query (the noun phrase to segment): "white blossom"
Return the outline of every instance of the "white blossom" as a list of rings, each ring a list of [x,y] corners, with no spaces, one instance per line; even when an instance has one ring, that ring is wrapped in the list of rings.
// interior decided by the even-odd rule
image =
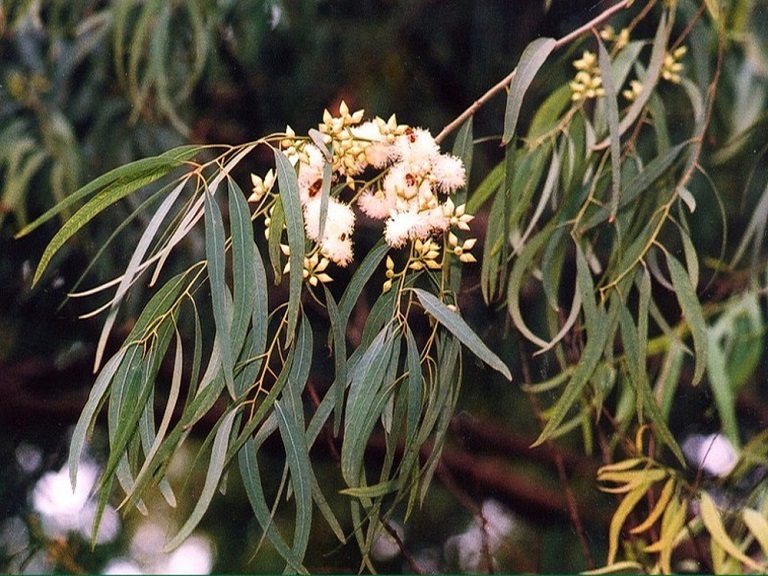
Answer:
[[[443,154],[434,159],[432,163],[432,172],[436,178],[442,192],[449,193],[459,189],[465,184],[466,174],[465,168],[462,162],[458,157],[447,154]]]

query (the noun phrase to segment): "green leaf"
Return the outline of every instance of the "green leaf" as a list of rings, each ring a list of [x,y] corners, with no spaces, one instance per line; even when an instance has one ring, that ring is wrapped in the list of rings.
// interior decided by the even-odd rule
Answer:
[[[254,306],[258,296],[256,275],[254,271],[254,262],[260,256],[255,253],[257,249],[254,244],[253,228],[250,216],[250,211],[243,192],[234,180],[229,177],[228,184],[229,211],[232,243],[233,306],[235,313],[232,318],[231,335],[231,349],[233,357],[237,357],[243,346]],[[244,390],[236,389],[237,394],[241,394]]]
[[[257,457],[257,451],[260,444],[253,438],[248,438],[245,444],[238,452],[240,472],[246,492],[248,498],[255,515],[266,535],[277,551],[293,570],[298,573],[306,574],[307,570],[303,567],[301,558],[297,557],[285,541],[275,525],[273,521],[269,507],[265,499],[259,469]]]
[[[551,437],[565,418],[578,399],[584,387],[588,382],[600,360],[609,334],[609,315],[601,310],[594,324],[587,328],[588,334],[587,343],[583,350],[579,361],[570,380],[557,401],[551,410],[551,415],[543,430],[532,446],[538,446]]]
[[[379,392],[383,386],[389,362],[395,342],[390,325],[386,325],[379,332],[349,375],[351,379],[345,413],[344,436],[341,452],[341,466],[342,474],[348,486],[357,487],[361,485],[361,477],[364,453],[369,436],[384,405],[385,397]]]
[[[653,44],[648,68],[645,75],[639,79],[644,88],[632,103],[619,124],[619,135],[624,134],[634,123],[638,119],[655,88],[661,73],[673,22],[668,20],[666,12],[661,16]],[[606,148],[611,142],[607,138],[595,146],[597,150]]]
[[[100,364],[110,332],[116,320],[119,306],[130,287],[135,281],[141,270],[142,261],[158,231],[161,225],[186,185],[188,178],[183,178],[175,188],[165,198],[147,225],[138,242],[112,300],[109,312],[101,331],[97,347],[94,364],[97,368]]]
[[[222,216],[217,203],[211,191],[206,188],[205,195],[205,239],[207,266],[210,283],[212,308],[216,332],[216,340],[221,361],[221,366],[225,383],[233,399],[237,396],[234,386],[234,361],[231,336],[231,319],[227,311],[227,295],[226,272],[225,237]]]
[[[214,438],[209,464],[203,488],[195,506],[188,519],[176,535],[163,549],[164,553],[168,553],[179,547],[189,536],[198,524],[209,507],[223,473],[227,451],[234,422],[239,413],[238,409],[233,409],[223,417],[219,425]]]
[[[86,441],[92,433],[97,415],[105,399],[115,373],[121,364],[128,350],[127,348],[121,348],[104,366],[100,372],[89,394],[88,400],[83,408],[72,435],[70,446],[68,463],[71,484],[74,492],[76,482],[78,467]]]
[[[296,515],[293,550],[296,557],[301,558],[305,555],[309,540],[312,518],[312,492],[310,479],[312,472],[309,457],[309,451],[303,431],[298,426],[299,421],[297,413],[291,413],[278,400],[275,404],[275,412],[280,433],[286,452],[287,461],[291,472],[291,481],[296,504]],[[294,408],[303,409],[300,405]]]
[[[528,88],[539,70],[555,47],[557,42],[550,38],[538,38],[529,44],[524,51],[517,66],[515,74],[512,80],[507,99],[502,145],[506,145],[514,137],[518,118],[523,99]]]
[[[421,289],[413,288],[424,309],[429,313],[450,332],[455,336],[479,359],[503,375],[507,380],[511,380],[512,376],[507,366],[497,355],[493,353],[461,317],[433,295]]]
[[[560,122],[560,117],[563,112],[571,103],[571,90],[566,82],[551,93],[536,110],[528,132],[526,136],[529,146],[535,149],[540,139],[552,133]]]
[[[626,188],[622,191],[619,206],[619,210],[623,209],[644,192],[662,176],[667,176],[671,167],[686,147],[690,146],[690,142],[684,142],[673,147],[662,155],[656,157],[643,168],[631,181],[626,184]],[[593,216],[589,218],[582,230],[588,230],[604,222],[610,218],[611,210],[608,206],[597,211]]]
[[[500,162],[488,173],[484,179],[474,190],[468,200],[466,209],[468,213],[475,214],[499,188],[503,184],[505,173],[505,162]]]
[[[262,355],[266,348],[268,333],[269,310],[268,305],[268,288],[265,267],[259,249],[255,244],[251,243],[251,249],[252,257],[251,262],[253,279],[252,326],[241,356],[241,363],[245,363],[242,370],[235,380],[236,389],[240,395],[252,385],[263,363]]]
[[[690,283],[690,279],[683,266],[667,251],[666,256],[673,286],[684,317],[690,328],[693,340],[695,356],[695,366],[692,384],[697,385],[703,376],[707,363],[708,340],[706,323],[702,309],[694,288]]]
[[[43,224],[61,213],[65,212],[73,206],[102,188],[113,189],[128,186],[131,181],[148,179],[148,183],[158,179],[184,164],[184,162],[194,157],[203,148],[198,145],[184,145],[170,150],[156,157],[141,159],[113,169],[90,182],[71,194],[63,201],[47,211],[16,234],[16,239],[27,235]],[[142,186],[136,186],[134,190]]]
[[[599,62],[605,93],[605,98],[610,144],[612,183],[612,192],[610,204],[611,215],[609,221],[615,219],[619,206],[621,183],[621,158],[618,103],[617,102],[617,91],[613,79],[610,57],[600,37],[596,34],[596,39],[598,44]]]
[[[355,271],[339,302],[338,308],[341,331],[346,332],[347,323],[354,307],[358,302],[364,288],[390,249],[389,245],[382,238],[376,244],[368,253]]]
[[[53,257],[63,245],[70,238],[91,220],[107,208],[133,192],[157,180],[183,164],[180,160],[158,157],[155,162],[150,164],[151,168],[144,167],[128,174],[113,182],[102,190],[75,213],[57,232],[46,247],[36,270],[33,280],[33,286],[38,281]],[[25,234],[41,223],[42,217],[21,232]],[[60,204],[58,209],[51,217],[64,208]]]
[[[347,350],[345,332],[345,328],[342,324],[338,307],[331,293],[324,284],[323,286],[331,330],[334,358],[335,378],[327,394],[334,394],[334,410],[336,414],[334,424],[334,436],[338,435],[341,423],[341,416],[343,408],[344,391],[348,377],[347,370]]]
[[[274,153],[280,197],[284,211],[288,235],[290,273],[289,278],[289,293],[286,342],[290,343],[293,338],[298,319],[301,297],[303,264],[304,260],[304,242],[305,236],[298,183],[296,172],[285,154],[276,149]]]

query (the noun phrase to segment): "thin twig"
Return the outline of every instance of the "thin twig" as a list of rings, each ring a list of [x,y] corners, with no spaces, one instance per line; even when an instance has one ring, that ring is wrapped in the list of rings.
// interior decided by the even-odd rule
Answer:
[[[557,468],[558,476],[566,498],[569,516],[578,537],[581,549],[589,569],[595,569],[595,563],[588,545],[583,523],[580,516],[577,503],[569,482],[562,455],[557,446],[552,440],[546,440],[545,443],[551,451]],[[521,366],[524,382],[529,387],[532,383],[529,364],[522,345],[520,347]],[[529,400],[540,423],[543,425],[542,411],[537,397],[534,392],[528,391]]]
[[[478,109],[488,102],[493,96],[510,85],[515,76],[517,70],[517,66],[512,72],[487,91],[462,113],[455,119],[443,128],[441,132],[435,137],[435,141],[439,143],[449,134],[455,130],[465,121],[476,113]],[[556,41],[553,49],[556,50],[566,45],[576,38],[588,32],[618,12],[627,7],[631,0],[622,0],[615,5],[607,9],[592,20]]]
[[[387,532],[393,539],[397,545],[401,553],[408,564],[412,572],[416,574],[424,574],[426,573],[419,565],[410,553],[406,546],[394,527],[393,527],[389,521],[384,521],[382,524]]]

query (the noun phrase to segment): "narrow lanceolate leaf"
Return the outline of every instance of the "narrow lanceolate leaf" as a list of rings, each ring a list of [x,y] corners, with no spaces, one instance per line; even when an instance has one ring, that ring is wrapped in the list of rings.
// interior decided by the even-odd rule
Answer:
[[[285,221],[287,225],[288,243],[290,251],[289,258],[290,271],[289,278],[289,294],[286,341],[290,342],[293,338],[298,319],[300,304],[304,255],[304,230],[298,183],[295,171],[287,157],[280,150],[275,150],[275,158],[280,197],[285,215]]]
[[[656,503],[646,519],[639,525],[630,530],[630,534],[639,534],[651,528],[661,516],[666,508],[673,494],[675,485],[675,479],[670,477],[664,485]]]
[[[450,332],[476,356],[490,367],[502,374],[508,380],[512,379],[511,373],[505,363],[494,353],[490,350],[480,338],[459,315],[433,295],[423,290],[414,288],[416,294],[425,310],[429,313]]]
[[[286,452],[287,461],[291,474],[291,480],[296,506],[296,517],[293,548],[294,555],[299,558],[304,557],[308,545],[312,518],[312,503],[311,480],[312,472],[309,457],[309,450],[304,433],[297,424],[297,418],[292,414],[279,401],[275,403],[275,412],[280,433]],[[298,405],[297,410],[302,408]]]
[[[599,54],[599,64],[605,92],[605,98],[610,144],[612,183],[612,194],[610,202],[610,208],[611,212],[610,221],[615,219],[619,206],[619,197],[621,186],[621,165],[619,115],[616,89],[611,71],[611,62],[610,57],[600,37],[596,35]]]
[[[341,322],[342,329],[345,333],[349,317],[365,286],[383,259],[390,249],[389,245],[381,238],[365,257],[355,272],[339,302],[338,306],[339,318]]]
[[[301,558],[297,557],[279,532],[273,521],[269,507],[266,501],[262,485],[257,457],[257,450],[260,444],[253,438],[249,438],[240,450],[238,455],[240,471],[246,493],[255,515],[265,534],[277,551],[295,573],[307,574],[307,570],[301,565]]]
[[[619,124],[619,133],[624,134],[636,121],[644,109],[651,95],[655,93],[654,89],[660,76],[673,22],[669,21],[666,13],[662,13],[652,47],[652,51],[648,67],[644,76],[640,80],[644,88],[631,105],[629,109]],[[593,148],[598,149],[605,149],[610,143],[608,137]]]
[[[728,554],[750,568],[751,570],[762,571],[762,566],[742,551],[730,537],[725,530],[721,516],[711,496],[705,492],[702,492],[700,504],[702,521],[709,532],[713,540]]]
[[[225,274],[226,265],[224,224],[218,205],[211,191],[205,190],[205,238],[207,266],[210,283],[212,308],[216,330],[216,337],[225,383],[232,397],[236,397],[233,374],[234,368],[234,362],[230,329],[230,319],[227,313],[227,289]]]
[[[235,359],[239,354],[245,339],[254,303],[257,297],[256,288],[256,276],[254,272],[254,261],[258,256],[254,254],[255,249],[252,224],[250,218],[250,212],[243,192],[234,180],[230,178],[228,182],[229,186],[229,210],[232,244],[233,301],[235,313],[232,318],[231,333],[232,354]]]
[[[539,70],[555,47],[556,43],[552,38],[539,38],[528,45],[521,57],[509,90],[507,101],[502,145],[506,145],[515,134],[515,130],[524,95]]]
[[[164,548],[164,552],[168,553],[180,546],[192,532],[198,524],[207,510],[215,493],[224,470],[225,462],[233,424],[239,412],[235,409],[230,411],[222,420],[214,438],[209,464],[203,488],[197,503],[190,516],[176,535]]]
[[[323,285],[327,310],[331,327],[333,347],[335,375],[334,381],[327,394],[333,393],[334,399],[333,403],[335,412],[334,431],[334,436],[338,435],[341,423],[341,416],[343,409],[344,390],[347,380],[347,351],[345,335],[345,326],[342,325],[338,307],[332,295],[326,286]]]
[[[708,347],[706,323],[702,309],[694,288],[691,284],[689,276],[683,267],[672,255],[666,252],[667,260],[673,285],[683,314],[690,328],[693,340],[695,356],[695,367],[692,383],[695,385],[699,383],[704,373],[707,362],[707,353]]]
[[[33,284],[37,282],[53,257],[63,245],[70,238],[95,217],[107,208],[133,192],[161,178],[180,165],[180,161],[170,161],[166,160],[152,170],[144,170],[131,177],[123,177],[102,190],[77,211],[57,232],[46,247],[36,270],[33,280]]]
[[[742,518],[752,534],[760,545],[763,551],[763,554],[768,556],[768,521],[763,514],[755,510],[749,508],[745,508],[742,513]]]
[[[383,385],[395,341],[391,327],[386,324],[373,340],[352,371],[344,423],[344,438],[341,451],[341,468],[343,477],[349,486],[360,486],[361,476],[365,447],[376,420],[383,408],[383,404],[377,404],[376,399],[382,397],[379,393]]]
[[[43,224],[104,187],[116,188],[129,182],[144,178],[153,177],[152,182],[176,168],[181,166],[185,161],[190,159],[202,149],[197,145],[185,145],[168,151],[156,157],[141,159],[116,168],[95,179],[71,194],[63,201],[47,211],[16,234],[17,238],[25,236]]]
[[[72,436],[70,447],[68,463],[72,488],[75,489],[78,467],[84,446],[93,429],[97,413],[103,403],[112,380],[128,349],[124,347],[110,359],[102,369],[92,388],[87,401],[79,418]]]
[[[584,348],[579,362],[571,378],[557,402],[553,408],[551,416],[539,437],[532,446],[539,445],[549,438],[558,428],[578,400],[584,387],[594,372],[602,355],[608,337],[609,327],[609,316],[601,310],[593,327],[588,332],[587,344]]]
[[[179,183],[165,198],[146,227],[133,253],[113,298],[107,318],[104,324],[98,341],[94,364],[97,369],[100,364],[107,342],[110,333],[116,319],[120,303],[139,273],[143,259],[163,222],[182,191],[187,182],[188,178],[183,178]]]
[[[609,531],[609,547],[607,559],[607,564],[610,565],[614,563],[619,547],[619,541],[622,528],[627,518],[637,504],[647,493],[651,485],[650,483],[642,483],[634,490],[626,494],[617,508],[611,520]]]

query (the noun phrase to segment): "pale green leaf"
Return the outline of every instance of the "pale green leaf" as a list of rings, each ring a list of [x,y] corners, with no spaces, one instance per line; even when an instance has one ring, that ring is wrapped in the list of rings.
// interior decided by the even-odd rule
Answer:
[[[266,535],[277,551],[293,570],[298,573],[306,574],[307,570],[302,566],[302,559],[296,556],[279,532],[272,519],[270,510],[264,495],[259,469],[257,454],[259,444],[254,438],[250,438],[238,452],[240,472],[247,496],[255,515]]]
[[[600,37],[596,34],[596,40],[598,44],[599,66],[602,74],[608,125],[610,145],[612,193],[610,203],[611,216],[609,218],[609,223],[615,219],[619,206],[621,183],[621,161],[619,115],[617,97],[617,91],[613,79],[610,57]]]
[[[287,225],[290,269],[289,276],[289,294],[286,338],[286,342],[290,342],[293,338],[301,304],[302,275],[304,256],[304,240],[305,236],[298,183],[296,172],[288,159],[283,152],[276,150],[274,154],[281,201],[285,215],[285,221]]]
[[[88,400],[83,408],[72,435],[70,446],[68,463],[69,468],[70,481],[74,492],[79,462],[86,442],[92,433],[97,415],[104,401],[114,376],[122,362],[128,349],[122,348],[103,366],[89,394]]]
[[[693,340],[695,356],[695,366],[692,384],[697,385],[704,374],[707,363],[707,351],[708,347],[706,323],[702,309],[694,288],[686,271],[683,267],[668,251],[666,255],[672,281],[683,315],[691,330]]]
[[[541,67],[555,47],[557,42],[550,38],[538,38],[529,44],[524,51],[518,63],[508,94],[505,116],[502,144],[506,145],[514,136],[523,99],[528,88]]]
[[[432,294],[414,287],[414,291],[427,312],[433,316],[436,320],[461,341],[476,357],[508,379],[512,379],[509,369],[503,361],[487,347],[477,334],[473,331],[460,315],[449,308]]]
[[[163,548],[164,553],[168,553],[179,547],[189,536],[196,527],[209,507],[223,473],[228,448],[233,425],[240,411],[233,409],[223,417],[219,425],[214,438],[209,464],[203,488],[195,506],[189,517],[177,534]]]
[[[310,479],[312,475],[311,465],[309,459],[309,451],[303,431],[298,426],[303,417],[298,418],[298,412],[289,411],[287,405],[278,401],[274,403],[278,427],[286,452],[287,461],[291,474],[291,482],[296,505],[296,510],[294,540],[292,548],[296,558],[304,557],[308,545],[312,520],[312,492]],[[300,405],[292,407],[297,410],[304,410]]]
[[[236,393],[234,386],[234,359],[231,335],[231,318],[227,311],[226,257],[224,244],[225,240],[224,226],[221,213],[211,190],[205,190],[205,240],[207,267],[210,283],[212,308],[216,332],[217,349],[220,356],[224,380],[231,396],[235,399]]]

